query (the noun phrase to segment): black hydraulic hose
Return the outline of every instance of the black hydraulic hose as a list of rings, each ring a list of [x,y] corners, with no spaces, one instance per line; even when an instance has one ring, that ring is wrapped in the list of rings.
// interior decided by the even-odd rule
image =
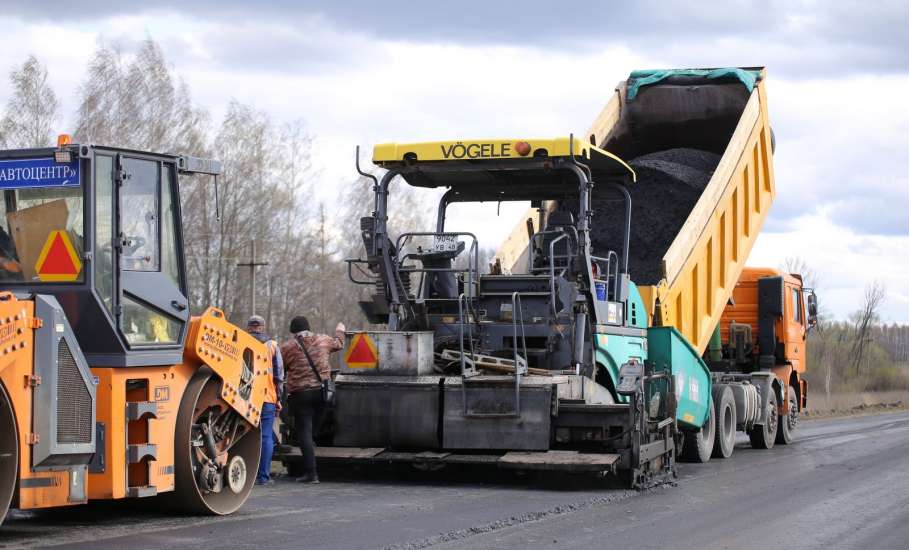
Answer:
[[[447,207],[449,203],[449,196],[455,191],[451,189],[445,192],[439,202],[437,217],[437,223],[436,230],[438,234],[444,232]]]
[[[587,320],[587,314],[584,312],[579,312],[576,316],[574,326],[574,338],[575,336],[574,349],[575,361],[579,371],[575,374],[586,374],[580,371],[580,367],[584,362],[584,339],[586,335],[586,330],[588,325]]]
[[[387,238],[388,234],[387,225],[388,216],[387,214],[388,190],[391,180],[399,174],[394,170],[390,170],[383,175],[381,180],[376,187],[376,209],[374,216],[376,221],[374,245],[377,248],[380,242],[384,245],[385,241],[380,241],[380,237]],[[383,251],[388,247],[383,246]],[[374,249],[373,253],[378,252]]]
[[[360,167],[359,158],[360,160],[360,148],[357,144],[355,155],[355,166],[358,173],[362,176],[372,180],[373,182],[373,189],[374,193],[377,192],[379,183],[377,179],[373,174],[364,172]],[[374,203],[374,209],[377,209],[377,204]],[[377,195],[376,200],[377,202]]]
[[[216,460],[218,455],[213,435],[210,428],[207,424],[202,424],[201,427],[203,438],[204,445],[212,461]]]

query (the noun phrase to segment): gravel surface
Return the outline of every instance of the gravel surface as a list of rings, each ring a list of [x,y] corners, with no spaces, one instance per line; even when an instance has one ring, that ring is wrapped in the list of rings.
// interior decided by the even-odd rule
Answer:
[[[147,512],[128,502],[90,505],[55,511],[14,512],[0,530],[0,546],[13,548],[58,545],[86,549],[203,548],[374,548],[410,549],[595,548],[753,549],[775,547],[789,548],[906,549],[909,533],[909,412],[806,421],[799,425],[796,443],[768,451],[752,450],[744,436],[739,438],[733,458],[700,465],[680,464],[677,484],[638,494],[581,475],[550,479],[543,476],[520,477],[489,470],[442,471],[430,474],[407,474],[369,470],[347,477],[326,473],[320,485],[303,485],[280,479],[273,487],[257,488],[243,510],[229,517],[185,517],[163,512]]]
[[[629,271],[632,281],[638,284],[649,285],[657,284],[663,276],[662,258],[695,205],[720,159],[719,155],[697,149],[679,148],[648,154],[631,160],[629,164],[635,169],[639,180],[630,186],[632,208],[629,260]],[[591,227],[591,238],[593,253],[598,256],[604,256],[611,249],[621,256],[624,225],[624,204],[611,192],[594,190],[593,207],[595,214]]]

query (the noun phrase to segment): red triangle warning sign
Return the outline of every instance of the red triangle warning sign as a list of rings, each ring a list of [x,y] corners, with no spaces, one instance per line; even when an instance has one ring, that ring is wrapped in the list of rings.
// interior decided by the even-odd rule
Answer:
[[[349,368],[376,368],[378,361],[378,355],[376,347],[370,336],[365,333],[357,333],[352,338],[344,357],[346,363]]]
[[[43,247],[35,266],[36,273],[41,281],[77,281],[82,268],[81,262],[72,245],[66,232],[57,230],[51,232]]]

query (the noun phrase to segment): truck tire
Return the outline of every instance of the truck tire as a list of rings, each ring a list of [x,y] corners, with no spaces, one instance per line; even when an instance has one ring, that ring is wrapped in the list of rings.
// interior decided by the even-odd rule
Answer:
[[[731,389],[727,386],[716,386],[713,392],[713,401],[715,405],[716,433],[711,457],[718,458],[727,458],[731,456],[734,449],[736,436],[737,418],[734,396]]]
[[[758,449],[771,449],[775,443],[779,421],[779,416],[777,412],[777,397],[774,389],[770,387],[765,421],[763,425],[755,425],[748,433],[752,447]]]
[[[705,463],[709,461],[714,446],[714,442],[716,431],[716,426],[715,409],[711,400],[708,410],[709,412],[707,421],[701,429],[695,432],[686,432],[684,436],[682,448],[681,459],[686,462]]]
[[[793,441],[796,427],[799,419],[798,400],[795,389],[789,386],[788,391],[788,413],[785,415],[779,415],[778,420],[779,426],[776,437],[776,443],[787,445]]]

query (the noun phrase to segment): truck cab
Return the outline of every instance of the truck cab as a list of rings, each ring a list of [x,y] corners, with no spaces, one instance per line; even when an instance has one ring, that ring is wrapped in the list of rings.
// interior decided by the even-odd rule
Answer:
[[[719,342],[714,341],[711,369],[716,372],[741,372],[772,371],[785,385],[781,399],[789,400],[788,391],[795,392],[799,412],[807,406],[807,383],[802,377],[807,367],[807,334],[817,324],[816,298],[813,289],[804,288],[801,276],[769,268],[745,267],[723,312],[717,331]]]

